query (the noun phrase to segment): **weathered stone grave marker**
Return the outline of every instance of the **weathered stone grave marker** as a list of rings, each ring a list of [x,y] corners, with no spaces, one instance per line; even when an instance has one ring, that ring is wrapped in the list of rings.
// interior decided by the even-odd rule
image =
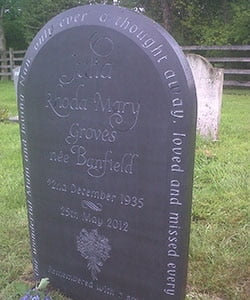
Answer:
[[[219,68],[215,68],[211,65],[207,59],[199,55],[193,54],[188,54],[187,57],[189,63],[194,77],[196,87],[197,95],[197,130],[203,137],[214,140],[218,139],[219,126],[221,113],[221,109],[223,88],[224,74],[223,69]]]
[[[12,72],[13,82],[14,80],[14,85],[16,93],[17,93],[18,78],[20,73],[20,66],[18,66],[14,68]]]
[[[185,57],[176,43],[162,28],[147,18],[123,8],[104,5],[93,5],[74,8],[55,17],[39,32],[28,49],[21,71],[18,85],[20,126],[22,142],[27,201],[34,270],[36,278],[49,277],[52,284],[74,299],[183,299],[185,292],[191,200],[196,114],[196,101],[193,79]]]

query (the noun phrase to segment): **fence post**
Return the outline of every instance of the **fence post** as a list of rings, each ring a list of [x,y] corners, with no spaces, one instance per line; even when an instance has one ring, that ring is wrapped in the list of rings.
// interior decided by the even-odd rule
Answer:
[[[7,69],[8,62],[7,51],[3,51],[1,54],[0,58],[1,56],[1,59],[0,70],[2,74],[1,75],[1,80],[8,80],[8,75],[5,75],[5,73],[8,73],[8,67]]]

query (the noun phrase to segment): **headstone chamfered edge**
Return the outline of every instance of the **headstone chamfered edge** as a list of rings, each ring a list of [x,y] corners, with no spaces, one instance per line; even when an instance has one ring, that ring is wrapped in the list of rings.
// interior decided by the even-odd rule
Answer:
[[[196,114],[196,97],[193,79],[186,58],[173,38],[157,24],[148,18],[121,7],[105,5],[90,5],[70,9],[55,17],[40,30],[30,45],[21,68],[18,85],[19,113],[24,169],[25,184],[34,272],[36,278],[49,277],[53,286],[75,299],[141,299],[184,299],[187,269],[194,155]]]

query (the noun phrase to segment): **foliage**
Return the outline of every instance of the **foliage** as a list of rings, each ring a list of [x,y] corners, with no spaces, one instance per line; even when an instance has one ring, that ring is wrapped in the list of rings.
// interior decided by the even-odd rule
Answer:
[[[3,26],[4,26],[7,45],[7,48],[13,48],[17,50],[19,49],[21,50],[26,48],[27,46],[24,39],[24,34],[22,29],[21,16],[21,10],[19,6],[19,2],[17,1],[12,1],[12,2],[8,4],[10,5],[5,7],[4,17],[3,22]]]
[[[0,81],[0,107],[5,108],[11,116],[17,115],[17,104],[15,100],[16,96],[15,94],[15,90],[13,87],[13,82],[11,81],[7,81],[7,80],[5,81]]]
[[[175,38],[179,43],[184,45],[193,44],[215,45],[230,44],[245,44],[249,43],[249,30],[250,8],[249,0],[225,0],[221,1],[213,0],[190,0],[188,1],[182,0],[120,0],[121,5],[132,7],[143,7],[147,15],[163,25]]]
[[[232,3],[232,9],[234,13],[233,17],[232,18],[232,27],[231,29],[232,43],[245,44],[250,44],[250,21],[249,23],[250,17],[250,2],[247,0],[243,0]]]
[[[21,0],[22,6],[22,10],[21,21],[24,27],[24,34],[26,42],[30,43],[33,38],[42,26],[46,24],[51,18],[67,9],[81,5],[92,3],[110,3],[110,0],[52,0],[54,1],[48,0],[39,1],[35,0]]]
[[[8,119],[8,109],[4,107],[1,107],[0,105],[0,122],[4,121]]]
[[[246,44],[250,43],[249,32],[250,6],[249,0],[225,0],[221,1],[213,0],[192,0],[188,1],[182,0],[118,0],[118,3],[122,6],[128,7],[144,13],[165,27],[175,38],[179,43],[184,45],[193,44],[216,45],[229,44]],[[40,1],[34,0],[0,0],[0,9],[3,8],[3,25],[8,47],[12,47],[16,49],[25,49],[34,36],[45,23],[54,16],[65,10],[79,5],[99,3],[112,4],[114,0],[44,0]]]
[[[173,32],[172,33],[180,43],[187,45],[188,44],[221,45],[226,44],[247,43],[246,38],[249,31],[247,33],[247,18],[249,21],[249,15],[250,13],[248,0],[226,0],[222,1],[210,0],[190,0],[192,1],[175,0],[173,12],[174,16]]]
[[[26,46],[23,35],[20,16],[21,16],[20,1],[21,0],[0,0],[0,9],[1,13],[0,18],[0,40],[2,39],[6,40],[7,44],[7,48],[12,47],[16,49],[18,49],[22,48]]]

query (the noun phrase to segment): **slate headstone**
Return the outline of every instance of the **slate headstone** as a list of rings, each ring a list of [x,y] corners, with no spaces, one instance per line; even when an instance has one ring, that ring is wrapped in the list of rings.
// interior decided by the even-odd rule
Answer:
[[[21,69],[18,88],[20,125],[23,153],[26,193],[35,278],[49,277],[52,285],[74,299],[134,299],[183,299],[185,294],[191,203],[196,113],[196,98],[192,75],[185,57],[179,47],[170,35],[150,19],[124,8],[105,5],[90,5],[71,9],[55,17],[42,28],[29,47]]]
[[[199,55],[195,54],[187,54],[187,58],[191,68],[193,75],[196,87],[197,95],[197,130],[201,136],[207,139],[210,139],[214,141],[218,140],[219,128],[220,121],[221,115],[221,110],[223,90],[224,74],[224,70],[220,68],[216,68],[212,66],[210,62],[205,58]]]

